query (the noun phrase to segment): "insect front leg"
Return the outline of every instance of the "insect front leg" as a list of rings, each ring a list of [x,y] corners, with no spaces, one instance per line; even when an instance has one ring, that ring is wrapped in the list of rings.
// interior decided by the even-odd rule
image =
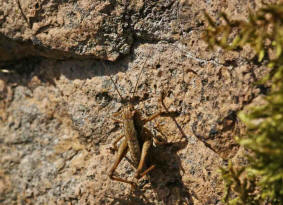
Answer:
[[[123,123],[123,121],[119,119],[112,117],[111,118],[114,122]]]
[[[118,151],[117,144],[123,137],[123,135],[122,135],[118,137],[117,137],[113,143],[112,142],[112,147],[110,147],[110,150],[116,152],[114,151]],[[122,123],[124,122],[120,119],[115,118],[116,116],[118,114],[114,115],[115,117],[111,117],[111,119],[115,122]]]
[[[115,112],[111,118],[114,122],[123,123],[123,120],[121,119],[116,118],[121,114],[121,112],[117,112],[116,114]]]
[[[135,188],[136,186],[135,182],[129,181],[125,179],[123,179],[119,177],[114,176],[114,173],[116,169],[121,161],[125,156],[128,150],[127,140],[125,138],[119,147],[116,157],[115,162],[111,169],[110,170],[108,175],[111,180],[119,181],[122,182],[130,184],[133,187],[131,188]]]
[[[117,137],[113,143],[112,142],[112,147],[109,149],[113,149],[114,151],[118,151],[117,143],[125,136],[122,135],[118,137]]]

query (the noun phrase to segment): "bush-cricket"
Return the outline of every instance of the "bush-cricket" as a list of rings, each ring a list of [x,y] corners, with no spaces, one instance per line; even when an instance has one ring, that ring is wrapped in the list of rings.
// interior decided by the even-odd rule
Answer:
[[[126,155],[129,150],[132,162],[136,169],[135,175],[134,175],[136,179],[139,179],[155,168],[155,165],[150,165],[144,172],[143,169],[145,166],[147,157],[150,149],[153,143],[153,134],[146,128],[144,126],[147,122],[151,121],[157,117],[166,113],[161,111],[160,111],[148,117],[143,118],[140,111],[135,109],[133,103],[139,80],[142,73],[147,60],[146,59],[141,69],[136,82],[133,93],[129,100],[124,99],[121,94],[118,89],[118,88],[111,75],[110,74],[110,78],[122,102],[126,102],[125,108],[124,106],[121,111],[121,115],[122,119],[114,119],[115,121],[123,124],[123,134],[116,139],[113,143],[113,148],[117,152],[114,164],[111,168],[108,175],[110,179],[130,184],[132,188],[136,187],[136,182],[132,181],[115,176],[114,177],[114,173],[116,169],[121,161]],[[117,143],[123,139],[123,140],[118,149],[117,147]],[[105,69],[108,69],[104,63],[102,63]],[[163,100],[163,95],[161,95],[161,100]]]

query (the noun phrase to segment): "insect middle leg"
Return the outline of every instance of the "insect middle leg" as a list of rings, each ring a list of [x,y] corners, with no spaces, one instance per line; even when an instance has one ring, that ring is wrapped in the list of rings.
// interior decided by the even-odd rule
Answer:
[[[159,116],[163,115],[167,113],[168,114],[169,112],[166,106],[165,106],[163,101],[164,99],[165,94],[162,92],[161,96],[159,100],[164,108],[165,108],[166,112],[160,111],[156,113],[155,113],[148,117],[144,119],[143,120],[144,124],[148,122],[153,120]]]
[[[114,180],[130,184],[132,187],[133,189],[136,185],[135,182],[129,181],[125,179],[123,179],[119,177],[114,176],[114,173],[116,169],[121,161],[125,156],[128,150],[127,140],[125,138],[119,147],[116,157],[115,162],[114,164],[110,170],[108,175],[111,180]]]
[[[146,123],[153,120],[164,113],[165,112],[160,111],[144,119],[143,120],[144,123]]]

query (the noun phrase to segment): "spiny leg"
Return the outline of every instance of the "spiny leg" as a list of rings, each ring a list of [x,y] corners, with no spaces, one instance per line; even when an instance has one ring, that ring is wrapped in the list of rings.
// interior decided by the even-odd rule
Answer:
[[[116,117],[111,117],[111,119],[115,122],[122,123],[124,122],[120,119],[114,118]]]
[[[147,174],[150,171],[156,166],[154,165],[153,165],[143,172],[141,173],[142,170],[146,161],[146,158],[148,154],[148,152],[152,144],[152,143],[151,139],[147,139],[149,140],[146,140],[143,144],[141,155],[141,159],[140,159],[138,167],[135,174],[135,178],[139,179],[140,178]]]
[[[160,111],[144,119],[143,120],[144,123],[146,123],[153,120],[159,116],[170,113],[167,108],[164,104],[164,100],[163,102],[165,95],[165,94],[166,93],[162,92],[160,97],[159,102],[161,102],[162,106],[165,108],[166,112],[164,112]]]
[[[112,147],[110,149],[113,149],[114,151],[118,151],[117,144],[124,137],[124,135],[121,135],[115,139],[115,141],[112,143]],[[113,148],[112,147],[113,147]]]
[[[116,151],[118,150],[117,145],[117,144],[123,137],[123,135],[122,135],[118,137],[117,137],[113,143],[112,142],[112,147],[110,147],[110,150],[115,152]],[[114,114],[115,117],[111,117],[111,119],[115,122],[122,123],[124,122],[120,119],[114,118],[117,116],[115,115]]]
[[[123,120],[121,119],[116,118],[120,116],[122,112],[120,110],[119,112],[113,113],[111,117],[111,118],[114,122],[123,123]]]
[[[163,138],[166,138],[166,134],[162,131],[162,129],[159,122],[158,124],[157,122],[157,125],[155,125],[155,128],[163,137],[156,135],[154,135],[153,140],[156,145],[167,145],[172,143],[168,142],[166,142],[168,141]]]
[[[158,112],[144,119],[143,120],[144,123],[148,122],[153,120],[164,113],[165,112],[159,111],[161,112]]]
[[[182,135],[182,138],[183,136],[186,140],[187,138],[187,137],[183,130],[176,120],[174,116],[170,116],[171,118],[174,122]],[[164,99],[167,92],[163,92],[163,90],[161,94],[160,101],[161,103],[163,108],[164,108],[167,113],[169,113],[169,111],[167,107],[164,102]]]
[[[139,174],[140,178],[141,178],[146,175],[146,174],[152,170],[156,167],[155,165],[151,165],[150,167],[143,172]]]
[[[165,117],[171,117],[177,114],[176,112],[170,112],[166,106],[166,111],[164,112],[165,111],[160,111],[146,118],[144,118],[142,119],[144,123],[146,123],[153,120],[158,117],[160,116]]]
[[[111,180],[114,180],[130,184],[133,187],[131,188],[135,188],[136,184],[134,182],[126,180],[119,177],[113,176],[114,173],[119,164],[123,158],[126,154],[128,150],[127,140],[125,139],[119,147],[116,157],[115,162],[111,169],[110,170],[108,175]]]
[[[120,136],[116,138],[114,142],[112,143],[112,147],[109,148],[112,154],[116,152],[117,150],[118,152],[118,148],[117,144],[124,136],[125,135],[120,135]],[[136,168],[133,162],[132,163],[132,159],[131,161],[126,155],[125,157],[126,159],[131,165],[134,169]]]

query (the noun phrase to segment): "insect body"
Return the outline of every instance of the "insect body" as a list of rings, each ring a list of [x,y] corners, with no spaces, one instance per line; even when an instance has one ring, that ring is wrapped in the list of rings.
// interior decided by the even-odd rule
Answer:
[[[136,169],[135,178],[138,179],[142,177],[152,170],[156,165],[152,165],[144,171],[142,170],[145,166],[147,156],[152,145],[153,137],[150,131],[146,128],[144,126],[146,123],[161,115],[164,112],[159,112],[147,118],[143,118],[139,111],[134,109],[132,102],[133,96],[132,97],[126,106],[122,109],[122,119],[113,119],[118,122],[123,123],[123,135],[119,137],[114,141],[113,146],[117,152],[116,157],[114,164],[111,168],[108,175],[109,175],[110,179],[118,181],[128,183],[133,187],[137,186],[135,182],[124,179],[114,176],[115,171],[121,161],[126,155],[129,150],[132,161]],[[120,93],[115,83],[110,75],[111,80],[113,83],[117,92],[122,100],[124,100]],[[122,138],[123,140],[118,149],[117,144]],[[138,79],[134,91],[134,95],[138,83]],[[142,72],[144,65],[143,66],[140,73]],[[102,65],[106,68],[104,64]]]
[[[123,124],[125,137],[127,141],[127,143],[132,160],[133,161],[135,166],[137,166],[139,162],[140,156],[141,158],[140,144],[138,139],[138,135],[137,131],[135,127],[134,119],[135,111],[133,110],[133,106],[130,105],[126,107],[123,113]]]

